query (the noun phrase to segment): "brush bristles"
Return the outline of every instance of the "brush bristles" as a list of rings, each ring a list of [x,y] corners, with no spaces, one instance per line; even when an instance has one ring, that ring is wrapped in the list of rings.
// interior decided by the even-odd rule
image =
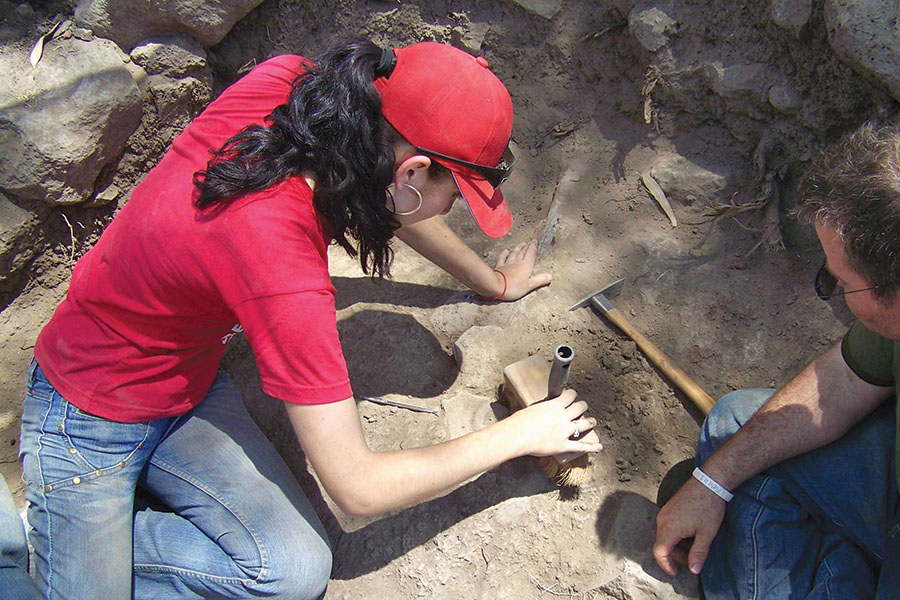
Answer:
[[[586,454],[574,459],[564,464],[560,464],[558,460],[553,456],[538,458],[539,467],[554,481],[559,485],[566,487],[578,487],[586,484],[591,481],[590,457]]]

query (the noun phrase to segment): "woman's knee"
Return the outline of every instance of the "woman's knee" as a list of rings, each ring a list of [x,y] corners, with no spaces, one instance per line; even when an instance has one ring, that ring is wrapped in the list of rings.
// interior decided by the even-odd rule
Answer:
[[[267,585],[277,598],[303,600],[315,600],[324,593],[332,571],[332,552],[326,541],[316,535],[311,535],[293,548],[285,547],[283,551],[272,557],[273,561],[270,571],[270,581]]]
[[[719,447],[737,432],[774,393],[773,389],[739,389],[724,395],[715,405],[707,416],[702,428],[697,450],[697,463],[701,464]]]

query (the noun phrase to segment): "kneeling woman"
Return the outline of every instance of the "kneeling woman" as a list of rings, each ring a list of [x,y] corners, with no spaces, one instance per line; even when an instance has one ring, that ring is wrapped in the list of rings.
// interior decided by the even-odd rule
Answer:
[[[501,254],[496,270],[485,264],[437,219],[461,196],[487,235],[504,235],[512,221],[498,188],[509,173],[512,106],[508,93],[483,60],[442,44],[422,43],[388,52],[362,41],[330,51],[315,65],[298,56],[278,56],[259,65],[215,100],[173,143],[171,149],[138,187],[97,243],[76,265],[67,296],[38,337],[25,401],[21,447],[39,587],[51,598],[313,598],[322,593],[330,574],[331,554],[323,528],[287,467],[247,414],[238,392],[217,365],[231,333],[243,330],[253,350],[265,392],[284,401],[295,433],[329,495],[348,514],[371,515],[417,503],[513,457],[600,449],[569,438],[575,429],[586,431],[595,424],[571,391],[467,436],[424,448],[376,453],[366,446],[340,346],[326,251],[332,240],[358,257],[365,271],[388,275],[395,235],[484,296],[511,301],[550,281],[548,275],[533,276],[534,244]],[[166,510],[133,510],[138,486],[154,497]]]

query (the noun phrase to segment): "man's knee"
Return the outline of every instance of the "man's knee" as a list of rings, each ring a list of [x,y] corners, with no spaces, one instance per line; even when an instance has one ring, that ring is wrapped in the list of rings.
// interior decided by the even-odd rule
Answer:
[[[701,464],[717,449],[735,434],[770,397],[775,391],[771,389],[739,389],[724,395],[715,405],[707,417],[703,425],[697,451],[697,463]]]

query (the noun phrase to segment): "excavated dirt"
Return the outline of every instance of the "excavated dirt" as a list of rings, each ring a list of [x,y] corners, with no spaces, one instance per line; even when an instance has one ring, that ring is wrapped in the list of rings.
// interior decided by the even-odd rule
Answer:
[[[766,2],[680,2],[681,21],[670,42],[674,62],[639,46],[626,23],[630,2],[428,2],[299,3],[269,0],[241,22],[210,54],[220,90],[246,65],[283,51],[314,55],[330,43],[360,35],[393,46],[428,39],[450,42],[485,56],[510,89],[516,109],[514,132],[519,168],[504,188],[515,217],[513,232],[496,242],[481,236],[460,202],[448,217],[453,228],[490,262],[505,247],[534,238],[541,240],[540,269],[553,272],[553,283],[514,304],[480,303],[448,276],[399,243],[391,281],[373,281],[336,247],[331,254],[341,338],[356,394],[379,396],[436,409],[438,416],[360,402],[359,409],[369,443],[375,449],[408,448],[450,439],[506,416],[497,394],[503,366],[533,354],[548,356],[558,344],[567,343],[577,352],[569,383],[589,404],[605,449],[590,465],[590,483],[575,491],[554,486],[530,457],[512,461],[430,502],[379,519],[363,520],[343,516],[323,495],[285,421],[280,403],[261,394],[250,348],[239,340],[228,351],[224,365],[237,379],[249,407],[292,466],[325,521],[335,549],[335,568],[326,598],[696,598],[696,580],[689,575],[667,578],[652,560],[656,488],[669,466],[691,455],[702,416],[621,333],[591,309],[568,310],[580,297],[620,277],[626,280],[616,305],[715,399],[734,388],[779,386],[841,334],[851,318],[844,304],[818,301],[810,283],[823,258],[809,229],[792,222],[788,215],[797,179],[810,157],[829,139],[891,103],[836,59],[826,43],[820,2],[799,38],[769,22]],[[3,312],[4,360],[23,373],[33,338],[63,293],[69,268],[69,234],[51,213],[45,234],[55,243],[35,265],[35,275]],[[679,67],[677,56],[706,61],[752,60],[769,65],[808,99],[798,115],[779,114],[766,101],[716,94],[695,70]],[[680,182],[669,195],[678,224],[674,227],[640,181],[650,171]],[[154,148],[151,128],[143,128],[129,148]],[[97,232],[97,225],[81,232],[73,248],[82,253]],[[111,209],[80,212],[83,222],[103,221]],[[7,419],[3,439],[14,448],[16,419]],[[21,396],[11,375],[2,385],[11,396]],[[765,236],[780,221],[782,240]],[[126,159],[125,165],[153,163],[145,157]],[[749,206],[761,197],[773,210]],[[537,14],[557,7],[551,21]]]

